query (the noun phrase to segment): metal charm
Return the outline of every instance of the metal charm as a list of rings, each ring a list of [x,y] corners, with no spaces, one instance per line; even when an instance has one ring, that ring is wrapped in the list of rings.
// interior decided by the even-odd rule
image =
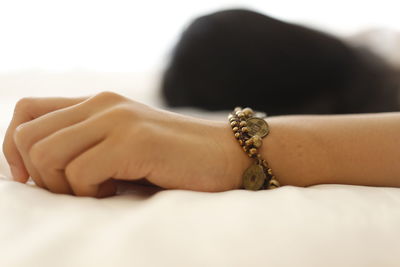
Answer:
[[[247,169],[245,171],[243,175],[243,185],[245,189],[250,190],[260,190],[263,185],[266,178],[266,176],[261,165],[257,164],[253,164]]]
[[[248,131],[249,136],[254,136],[256,135],[262,138],[262,137],[266,136],[269,132],[269,128],[267,123],[264,119],[253,117],[246,120]]]

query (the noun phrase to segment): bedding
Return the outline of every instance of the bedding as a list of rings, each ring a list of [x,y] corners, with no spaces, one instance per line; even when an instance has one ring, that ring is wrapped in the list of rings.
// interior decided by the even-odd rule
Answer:
[[[341,185],[321,185],[305,188],[286,186],[275,190],[252,192],[239,190],[217,193],[209,193],[179,190],[164,190],[124,183],[119,188],[119,195],[101,200],[97,199],[53,194],[30,184],[20,184],[12,181],[3,154],[0,155],[0,267],[8,267],[135,266],[300,266],[400,267],[400,188],[391,188]],[[4,132],[12,113],[13,104],[28,92],[32,95],[83,95],[114,88],[118,92],[152,105],[158,105],[162,102],[156,99],[154,91],[159,77],[153,73],[134,77],[130,74],[74,73],[17,73],[10,75],[0,75],[1,94],[0,107],[0,139],[3,140]],[[218,113],[208,114],[193,110],[184,110],[189,114],[217,119],[221,119]]]
[[[305,188],[287,186],[271,191],[252,192],[240,190],[217,193],[208,193],[178,190],[161,190],[143,186],[125,186],[118,196],[100,200],[96,199],[53,194],[31,185],[23,185],[3,178],[0,182],[0,266],[41,266],[98,266],[258,266],[400,266],[400,189],[336,185],[322,185]]]

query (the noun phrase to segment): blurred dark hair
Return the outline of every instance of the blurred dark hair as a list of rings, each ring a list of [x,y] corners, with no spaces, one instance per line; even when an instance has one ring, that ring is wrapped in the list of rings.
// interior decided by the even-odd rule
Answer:
[[[249,106],[266,112],[270,115],[291,114],[332,114],[395,111],[399,110],[398,95],[398,85],[394,79],[391,68],[380,58],[368,50],[353,48],[333,36],[302,26],[284,22],[249,10],[225,10],[197,18],[183,33],[172,54],[170,62],[165,72],[161,89],[167,104],[173,107],[194,107],[209,110],[229,110],[236,106]]]

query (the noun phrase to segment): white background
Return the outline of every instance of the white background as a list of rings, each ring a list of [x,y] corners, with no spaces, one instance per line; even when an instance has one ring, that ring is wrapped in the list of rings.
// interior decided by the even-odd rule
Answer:
[[[263,1],[257,0],[235,1],[220,0],[184,1],[172,0],[168,1],[76,0],[61,1],[53,0],[0,0],[0,74],[14,71],[38,69],[47,71],[80,70],[111,71],[122,71],[126,72],[150,69],[160,65],[165,59],[180,33],[191,20],[197,16],[223,8],[238,7],[251,8],[281,19],[307,24],[336,33],[347,35],[369,27],[382,27],[400,30],[399,0],[364,1],[338,0],[334,1],[308,0],[295,1],[283,0]]]

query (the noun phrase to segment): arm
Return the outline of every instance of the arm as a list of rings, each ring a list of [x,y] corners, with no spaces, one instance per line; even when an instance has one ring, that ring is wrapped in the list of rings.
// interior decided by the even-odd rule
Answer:
[[[302,186],[326,183],[400,187],[400,112],[387,113],[340,115],[302,115],[280,116],[267,118],[271,131],[264,141],[261,152],[268,162],[281,183]]]
[[[235,189],[241,186],[243,172],[253,161],[245,155],[237,142],[227,121],[218,122],[189,117],[150,107],[116,94],[105,92],[92,97],[72,99],[54,98],[22,99],[17,106],[3,144],[3,150],[15,179],[24,183],[30,175],[37,185],[56,193],[74,194],[81,196],[103,196],[115,193],[115,180],[125,180],[140,182],[145,178],[149,183],[168,189],[174,188],[213,192]],[[399,186],[400,167],[396,162],[400,155],[400,143],[397,138],[400,132],[399,113],[381,114],[321,116],[284,116],[267,118],[271,131],[264,141],[261,152],[282,184],[304,186],[321,183],[338,183],[383,186]]]

